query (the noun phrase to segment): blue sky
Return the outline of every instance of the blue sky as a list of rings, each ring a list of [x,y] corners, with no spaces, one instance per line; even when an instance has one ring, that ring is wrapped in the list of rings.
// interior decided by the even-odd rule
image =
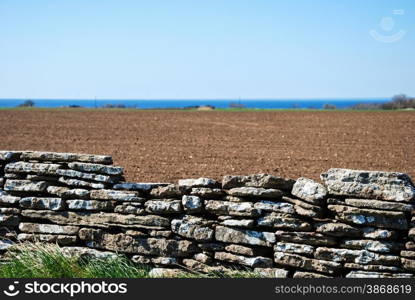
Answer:
[[[415,96],[415,1],[386,0],[327,0],[267,1],[263,0],[183,1],[69,0],[0,0],[0,98],[68,98],[179,99],[248,98],[346,98],[389,97],[399,92]],[[390,37],[399,39],[391,43],[383,42]],[[375,29],[378,34],[374,39],[370,32]]]

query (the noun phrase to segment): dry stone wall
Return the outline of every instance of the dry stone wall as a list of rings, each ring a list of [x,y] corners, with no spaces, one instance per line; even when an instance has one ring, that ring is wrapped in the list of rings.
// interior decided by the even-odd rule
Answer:
[[[410,178],[403,173],[332,169],[321,175],[322,184],[306,178],[294,180],[263,174],[244,176],[225,176],[221,182],[206,178],[179,180],[177,184],[125,182],[122,167],[112,165],[111,156],[25,151],[0,151],[0,251],[5,251],[18,241],[40,241],[60,244],[65,254],[98,257],[114,256],[121,252],[135,262],[155,266],[151,273],[156,276],[172,275],[185,270],[199,272],[224,272],[237,269],[250,269],[269,277],[415,277],[415,188]]]

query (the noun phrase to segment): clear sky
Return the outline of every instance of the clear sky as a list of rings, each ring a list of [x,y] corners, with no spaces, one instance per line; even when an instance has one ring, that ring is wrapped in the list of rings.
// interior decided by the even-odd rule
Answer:
[[[111,0],[0,0],[0,98],[69,98],[156,99],[179,98],[183,99],[244,98],[343,98],[388,97],[401,92],[415,97],[415,0],[272,0],[236,0],[210,1],[152,0],[141,1]]]

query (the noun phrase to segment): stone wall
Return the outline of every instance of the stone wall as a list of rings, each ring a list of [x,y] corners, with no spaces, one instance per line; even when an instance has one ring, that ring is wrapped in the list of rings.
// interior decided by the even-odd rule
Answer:
[[[240,268],[252,270],[271,277],[415,277],[415,189],[409,177],[403,173],[375,172],[341,169],[331,169],[321,175],[322,184],[306,178],[286,179],[270,175],[225,176],[221,182],[206,178],[179,180],[178,184],[125,182],[122,167],[113,166],[111,156],[25,151],[0,151],[0,250],[5,251],[16,241],[40,241],[58,243],[68,255],[106,256],[123,253],[135,262],[154,266],[153,274],[164,275],[187,270],[202,272],[223,272]]]

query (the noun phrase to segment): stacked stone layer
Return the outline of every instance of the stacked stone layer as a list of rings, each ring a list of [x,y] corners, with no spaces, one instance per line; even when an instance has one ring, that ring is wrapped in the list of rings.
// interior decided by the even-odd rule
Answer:
[[[179,180],[177,184],[163,183],[139,183],[125,182],[122,167],[112,165],[111,156],[27,151],[0,151],[0,251],[5,251],[18,241],[39,241],[59,244],[68,255],[104,257],[122,253],[135,262],[154,266],[153,273],[157,275],[168,275],[187,270],[199,272],[224,272],[237,269],[254,270],[268,277],[415,277],[415,188],[410,178],[403,173],[332,169],[321,175],[322,184],[306,178],[294,180],[263,174],[244,176],[225,176],[221,182],[206,178]]]

